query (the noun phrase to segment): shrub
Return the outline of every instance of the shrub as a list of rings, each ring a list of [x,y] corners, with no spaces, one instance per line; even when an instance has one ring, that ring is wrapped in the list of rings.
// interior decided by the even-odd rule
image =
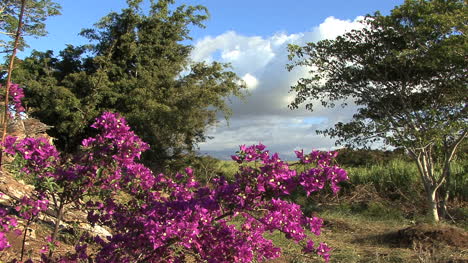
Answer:
[[[329,187],[334,193],[340,189],[339,183],[347,179],[346,171],[333,164],[336,153],[316,151],[306,154],[302,151],[296,153],[303,170],[300,174],[276,154],[270,154],[264,145],[241,146],[239,151],[232,158],[239,163],[239,168],[232,181],[227,181],[223,176],[212,178],[209,185],[200,184],[195,178],[193,169],[189,168],[172,176],[153,174],[151,170],[137,162],[143,151],[148,150],[148,145],[132,132],[124,119],[117,114],[108,112],[97,118],[92,127],[98,130],[98,135],[83,140],[80,154],[66,159],[44,140],[27,138],[22,140],[10,137],[4,142],[5,152],[25,159],[22,174],[31,177],[35,187],[35,195],[21,200],[20,218],[27,219],[27,224],[33,223],[35,218],[47,208],[55,210],[57,215],[54,229],[41,252],[42,262],[84,262],[88,260],[99,262],[183,262],[189,254],[197,261],[222,262],[247,262],[278,257],[281,251],[262,235],[267,232],[279,231],[292,241],[302,244],[304,253],[316,253],[328,261],[331,249],[324,243],[317,244],[306,235],[308,231],[320,236],[323,220],[317,217],[309,217],[303,213],[300,206],[286,199],[291,191],[300,187],[307,195]],[[89,224],[98,224],[111,229],[112,235],[105,239],[85,233],[75,247],[75,253],[54,256],[54,249],[57,245],[58,228],[69,203],[77,208],[87,211]],[[10,220],[11,216],[3,213],[0,220]],[[97,251],[91,253],[87,250],[90,245]],[[5,227],[2,233],[12,230]],[[23,261],[23,251],[19,257]],[[236,226],[234,222],[243,222]]]

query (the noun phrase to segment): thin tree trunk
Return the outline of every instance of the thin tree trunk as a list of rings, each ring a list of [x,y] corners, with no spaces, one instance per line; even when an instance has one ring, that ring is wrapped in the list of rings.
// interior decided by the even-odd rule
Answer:
[[[467,135],[466,129],[463,133],[450,144],[448,142],[446,138],[443,145],[444,149],[444,165],[442,175],[445,180],[443,196],[441,196],[441,203],[440,208],[442,216],[445,217],[450,216],[447,209],[448,200],[450,195],[450,188],[452,176],[451,169],[451,163],[454,157],[456,151],[461,142],[465,139]]]
[[[24,228],[24,230],[22,242],[21,252],[20,257],[20,261],[23,262],[23,260],[25,249],[26,240],[27,234],[29,228],[30,222],[31,224],[31,219],[28,219],[28,220]]]
[[[16,55],[21,35],[21,31],[23,26],[23,17],[25,8],[26,0],[21,0],[21,10],[19,15],[17,31],[15,37],[14,45],[10,59],[7,75],[6,92],[5,90],[4,110],[2,118],[3,129],[2,134],[2,143],[4,142],[6,134],[8,124],[9,98],[9,91],[11,84],[11,77],[13,70],[14,62]],[[0,170],[2,166],[3,147],[1,147],[0,160]]]
[[[442,194],[440,206],[441,214],[442,218],[446,218],[448,216],[448,212],[447,207],[448,201],[450,194],[451,175],[451,172],[450,167],[448,167],[446,181],[443,193]]]
[[[447,140],[444,140],[443,149],[444,147],[444,163],[442,169],[442,176],[446,177],[444,185],[441,190],[440,197],[439,195],[440,201],[439,209],[442,218],[446,218],[447,214],[448,216],[447,205],[448,201],[450,192],[451,174],[450,164],[451,158],[448,145]]]
[[[61,221],[62,221],[63,217],[64,204],[64,200],[61,200],[57,211],[57,217],[55,222],[54,231],[52,234],[51,239],[51,243],[55,243],[53,242],[57,239]],[[53,250],[51,249],[50,248],[48,258],[51,259],[53,254]]]
[[[435,189],[428,193],[428,201],[432,218],[434,222],[439,222],[440,220],[438,212],[437,192],[437,189]]]
[[[439,219],[438,209],[437,192],[438,188],[436,184],[431,176],[430,172],[430,168],[432,164],[430,162],[426,157],[426,153],[423,149],[417,156],[415,151],[410,150],[411,157],[415,160],[419,171],[420,177],[423,183],[425,191],[426,199],[429,207],[429,211],[428,211],[432,218],[433,222],[439,222],[440,218]]]

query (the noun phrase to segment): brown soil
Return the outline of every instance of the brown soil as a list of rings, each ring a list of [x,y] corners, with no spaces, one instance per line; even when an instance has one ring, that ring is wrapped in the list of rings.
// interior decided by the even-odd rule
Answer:
[[[392,247],[407,248],[414,248],[418,246],[426,248],[430,248],[444,246],[449,246],[457,249],[464,250],[468,250],[468,232],[460,228],[444,225],[433,225],[424,223],[422,224],[417,224],[403,229],[369,237],[356,239],[356,242],[362,242],[366,239],[383,244],[386,244]]]
[[[397,241],[401,247],[408,247],[412,246],[416,243],[433,244],[442,244],[462,249],[468,249],[468,232],[460,228],[455,227],[451,226],[437,225],[425,224],[419,224],[398,231],[397,236]]]

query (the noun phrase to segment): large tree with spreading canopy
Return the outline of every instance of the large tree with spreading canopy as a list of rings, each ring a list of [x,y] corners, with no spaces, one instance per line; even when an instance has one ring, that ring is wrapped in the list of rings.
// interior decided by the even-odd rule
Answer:
[[[292,90],[296,95],[292,108],[305,104],[307,109],[312,110],[319,104],[328,107],[334,107],[336,103],[351,104],[357,105],[357,111],[348,123],[338,123],[332,128],[319,132],[338,139],[336,142],[355,146],[384,145],[404,147],[417,164],[433,219],[439,222],[439,212],[445,213],[450,179],[450,164],[459,147],[467,136],[467,54],[466,21],[468,10],[464,0],[406,0],[401,6],[395,7],[387,17],[378,13],[367,16],[362,22],[364,28],[350,32],[331,40],[326,40],[301,46],[291,45],[289,49],[292,62],[288,67],[306,67],[310,69],[308,76],[299,80]]]
[[[33,116],[54,127],[50,131],[52,136],[57,138],[56,146],[71,153],[76,149],[82,139],[89,135],[86,126],[105,109],[122,113],[140,136],[151,145],[151,149],[145,157],[156,163],[163,163],[192,151],[198,142],[204,141],[206,128],[216,123],[217,113],[222,112],[229,115],[229,109],[225,98],[229,96],[242,96],[243,82],[224,64],[214,62],[210,64],[193,62],[190,58],[192,47],[188,44],[190,40],[190,28],[194,26],[203,26],[202,22],[208,18],[208,12],[204,6],[174,6],[174,1],[169,0],[151,1],[149,9],[140,8],[142,0],[127,1],[128,7],[119,12],[113,12],[103,18],[91,29],[85,29],[80,33],[91,41],[87,46],[68,46],[56,57],[51,51],[34,53],[22,61],[17,76],[19,82],[24,83],[28,105]]]

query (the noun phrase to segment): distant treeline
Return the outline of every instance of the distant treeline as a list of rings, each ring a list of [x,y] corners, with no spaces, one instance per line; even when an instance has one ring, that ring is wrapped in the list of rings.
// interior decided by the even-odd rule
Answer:
[[[398,159],[409,160],[409,158],[406,154],[404,150],[400,148],[393,150],[386,150],[364,149],[357,149],[343,148],[338,150],[339,153],[337,158],[337,162],[342,166],[349,166],[353,167],[366,166],[371,166],[371,165],[387,163],[392,160]]]

